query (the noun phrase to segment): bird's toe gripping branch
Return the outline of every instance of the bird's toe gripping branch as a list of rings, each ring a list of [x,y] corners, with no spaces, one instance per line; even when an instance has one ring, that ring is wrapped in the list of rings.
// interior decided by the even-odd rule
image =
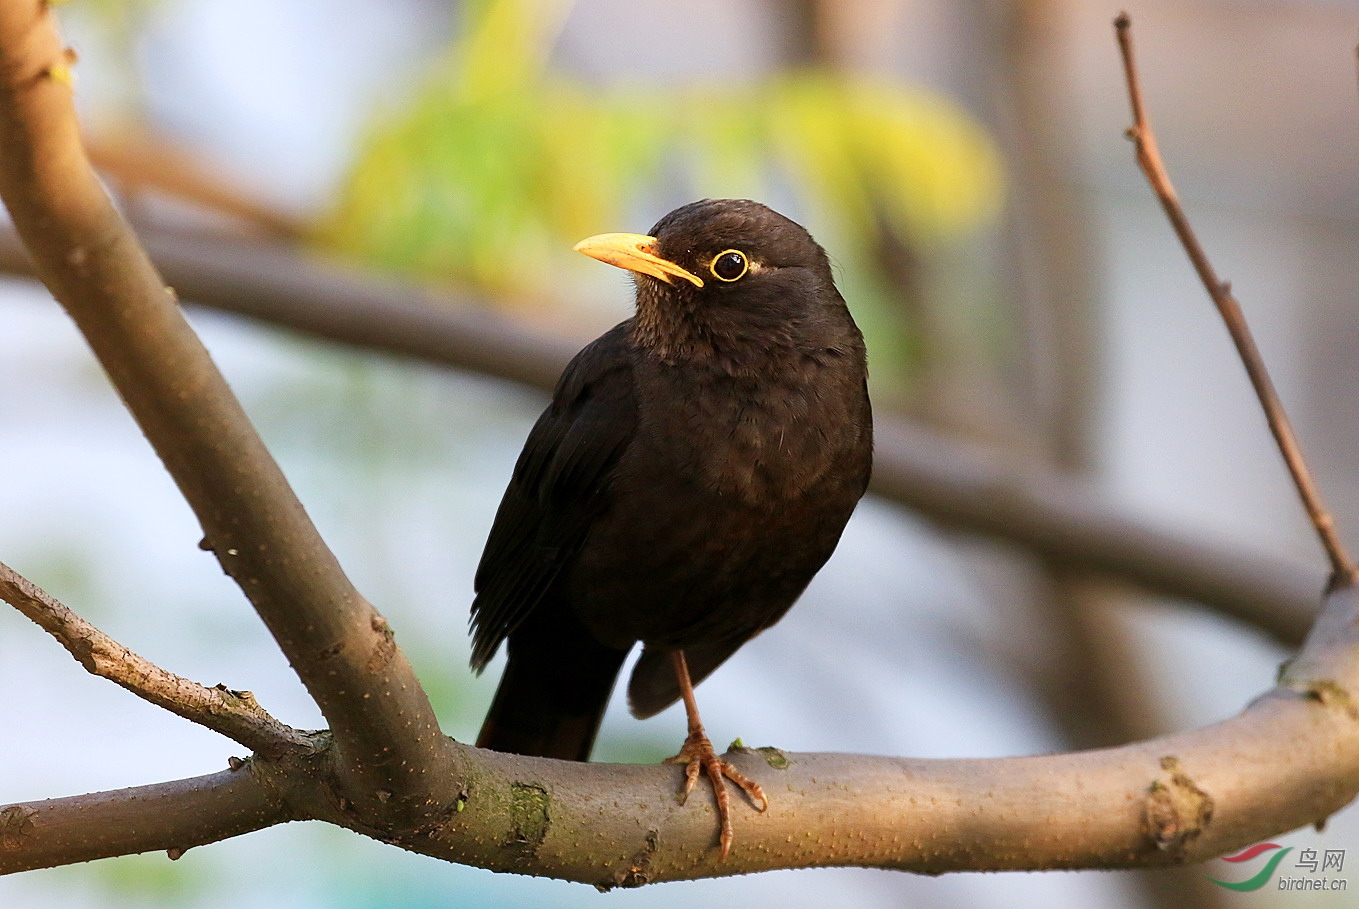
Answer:
[[[729,779],[745,791],[761,812],[768,810],[768,800],[759,784],[744,775],[731,764],[719,757],[704,730],[697,708],[686,660],[682,651],[673,651],[670,655],[688,718],[688,735],[679,753],[669,758],[664,763],[686,764],[685,782],[682,787],[680,799],[683,804],[696,785],[700,771],[705,773],[712,787],[716,801],[720,824],[719,842],[721,859],[725,860],[729,854],[734,835],[730,814],[730,797],[724,780]]]
[[[724,779],[729,779],[743,790],[761,812],[768,810],[768,799],[760,785],[743,774],[730,763],[719,757],[701,726],[697,730],[690,733],[679,753],[666,759],[665,763],[686,764],[685,781],[679,794],[682,805],[695,787],[701,770],[705,773],[712,787],[716,801],[720,823],[719,845],[721,859],[725,860],[729,854],[734,835],[730,814],[730,798]]]

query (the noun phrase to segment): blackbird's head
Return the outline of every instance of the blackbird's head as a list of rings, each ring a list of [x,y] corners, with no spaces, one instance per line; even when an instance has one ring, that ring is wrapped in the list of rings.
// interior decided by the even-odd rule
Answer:
[[[827,346],[835,337],[858,336],[833,279],[827,255],[803,227],[760,203],[747,200],[704,200],[683,206],[662,217],[647,235],[614,233],[591,237],[577,244],[575,250],[633,273],[637,286],[637,315],[634,334],[638,342],[670,360],[710,355],[739,355],[743,347],[790,347]]]

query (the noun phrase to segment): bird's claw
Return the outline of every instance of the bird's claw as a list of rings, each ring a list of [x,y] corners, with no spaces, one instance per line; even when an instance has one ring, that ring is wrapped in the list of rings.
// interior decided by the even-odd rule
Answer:
[[[768,808],[768,799],[760,785],[743,774],[731,764],[719,757],[705,733],[700,729],[690,733],[678,754],[666,759],[665,763],[685,764],[685,779],[678,799],[683,805],[696,785],[700,772],[705,772],[714,792],[720,821],[719,843],[721,860],[725,860],[729,854],[734,835],[730,814],[730,798],[724,780],[729,779],[744,791],[758,810],[764,813]]]

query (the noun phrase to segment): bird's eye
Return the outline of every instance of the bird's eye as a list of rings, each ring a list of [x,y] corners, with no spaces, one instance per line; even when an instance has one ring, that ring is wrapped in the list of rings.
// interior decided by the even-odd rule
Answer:
[[[730,249],[720,253],[711,261],[710,270],[714,277],[727,282],[733,282],[744,276],[748,270],[749,266],[746,256],[738,250]]]

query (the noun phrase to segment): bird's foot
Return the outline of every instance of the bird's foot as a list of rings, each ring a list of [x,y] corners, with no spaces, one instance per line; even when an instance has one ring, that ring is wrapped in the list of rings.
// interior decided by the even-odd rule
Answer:
[[[703,730],[699,728],[690,733],[678,754],[666,759],[665,763],[686,764],[685,780],[680,795],[681,805],[685,802],[697,783],[700,771],[705,773],[714,791],[720,822],[720,859],[725,860],[729,853],[734,835],[730,815],[730,800],[725,781],[729,779],[743,790],[761,812],[768,809],[768,800],[759,784],[745,776],[730,763],[720,758]]]

